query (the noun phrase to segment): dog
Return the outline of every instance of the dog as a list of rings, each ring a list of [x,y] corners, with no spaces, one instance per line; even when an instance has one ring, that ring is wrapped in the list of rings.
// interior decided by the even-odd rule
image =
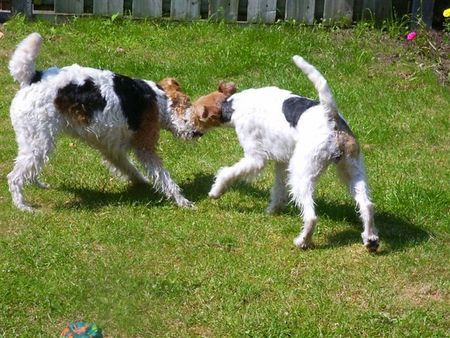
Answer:
[[[234,127],[239,141],[244,151],[244,157],[233,166],[220,168],[208,196],[215,199],[220,197],[232,183],[241,178],[250,178],[261,172],[269,159],[275,161],[275,181],[271,191],[271,200],[267,210],[270,213],[276,212],[288,202],[288,185],[293,202],[301,209],[303,220],[303,229],[293,242],[298,248],[307,248],[311,246],[313,233],[317,220],[313,197],[316,183],[320,175],[331,163],[335,164],[340,177],[347,186],[358,206],[364,229],[362,236],[363,242],[369,251],[377,251],[379,244],[378,232],[374,224],[374,207],[371,201],[361,149],[347,123],[339,112],[331,91],[325,79],[317,69],[299,56],[294,56],[293,61],[306,75],[318,91],[319,101],[306,98],[276,87],[267,87],[256,89],[250,89],[237,93],[233,82],[221,82],[218,90],[200,98],[193,103],[194,111],[192,115],[197,130],[202,133],[216,126]]]
[[[131,149],[153,181],[154,188],[182,207],[194,207],[193,203],[183,196],[179,187],[172,179],[156,152],[161,127],[184,139],[191,139],[200,135],[191,121],[192,106],[188,96],[181,92],[181,88],[176,80],[170,78],[162,80],[160,85],[148,80],[135,79],[106,70],[83,67],[75,64],[64,68],[52,68],[42,71],[36,70],[35,64],[43,39],[38,33],[32,33],[18,45],[9,62],[9,69],[12,76],[21,86],[11,103],[10,114],[18,146],[18,153],[13,169],[8,175],[8,183],[14,205],[23,211],[34,211],[33,207],[26,202],[23,195],[23,188],[28,183],[34,183],[44,188],[49,187],[37,178],[54,147],[56,137],[62,132],[81,139],[94,148],[99,150],[112,171],[135,184],[148,183],[148,179],[139,172],[129,159],[128,154]],[[163,87],[170,89],[166,92]]]

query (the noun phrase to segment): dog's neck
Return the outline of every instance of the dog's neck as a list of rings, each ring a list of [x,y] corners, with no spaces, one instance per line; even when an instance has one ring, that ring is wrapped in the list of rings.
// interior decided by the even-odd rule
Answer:
[[[233,99],[231,98],[226,100],[222,103],[221,108],[220,122],[225,124],[230,122],[233,114],[234,113],[234,109],[232,107]]]

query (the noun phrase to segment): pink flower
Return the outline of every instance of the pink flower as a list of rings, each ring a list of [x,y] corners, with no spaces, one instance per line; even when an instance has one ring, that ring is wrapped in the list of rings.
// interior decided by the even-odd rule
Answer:
[[[411,32],[406,35],[406,39],[407,41],[411,41],[415,39],[417,35],[418,34],[414,31]]]

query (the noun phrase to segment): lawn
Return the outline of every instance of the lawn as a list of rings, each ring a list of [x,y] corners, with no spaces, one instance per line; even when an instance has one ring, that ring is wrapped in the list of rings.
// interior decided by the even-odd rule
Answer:
[[[46,22],[28,22],[16,17],[1,27],[0,52],[0,336],[7,337],[56,337],[68,322],[82,319],[100,325],[106,337],[225,337],[248,336],[254,337],[379,336],[441,337],[450,335],[450,207],[450,94],[448,76],[441,72],[449,54],[435,52],[436,43],[422,31],[413,42],[404,41],[402,28],[392,26],[383,32],[363,23],[349,30],[286,24],[241,26],[202,22],[186,24],[161,21],[141,21],[79,18],[57,25]],[[9,105],[18,87],[11,79],[6,65],[16,44],[32,31],[39,31],[45,39],[38,61],[38,69],[75,63],[156,81],[167,76],[175,76],[193,99],[214,90],[220,80],[234,80],[240,89],[274,84],[314,98],[316,94],[308,79],[291,63],[291,56],[298,53],[317,66],[328,79],[340,107],[362,144],[376,210],[375,220],[382,240],[378,254],[369,254],[362,244],[360,223],[353,203],[331,169],[322,177],[316,195],[319,223],[314,236],[315,248],[301,252],[292,243],[300,228],[299,212],[292,204],[276,215],[265,214],[273,177],[270,167],[256,181],[237,184],[219,200],[209,200],[206,196],[217,168],[237,161],[243,155],[233,130],[217,128],[197,141],[184,142],[163,131],[158,149],[167,167],[188,198],[195,202],[198,210],[179,209],[149,187],[132,188],[109,174],[98,153],[77,140],[62,136],[42,176],[52,187],[46,191],[29,185],[24,194],[40,210],[33,214],[20,212],[12,206],[6,179],[17,152],[9,117]]]

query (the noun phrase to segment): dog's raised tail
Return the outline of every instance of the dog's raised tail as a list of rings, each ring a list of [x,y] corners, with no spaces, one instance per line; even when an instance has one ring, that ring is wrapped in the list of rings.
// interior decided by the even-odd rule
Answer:
[[[296,54],[293,58],[294,63],[301,69],[313,84],[318,93],[320,102],[323,106],[327,107],[329,111],[333,117],[337,117],[338,113],[338,109],[331,90],[328,85],[327,81],[323,76],[314,66],[310,64],[301,57]]]
[[[9,63],[9,67],[10,73],[14,79],[20,83],[21,87],[29,85],[36,73],[35,64],[38,53],[42,44],[42,38],[40,34],[35,32],[27,36],[23,41],[19,43],[11,58]]]

